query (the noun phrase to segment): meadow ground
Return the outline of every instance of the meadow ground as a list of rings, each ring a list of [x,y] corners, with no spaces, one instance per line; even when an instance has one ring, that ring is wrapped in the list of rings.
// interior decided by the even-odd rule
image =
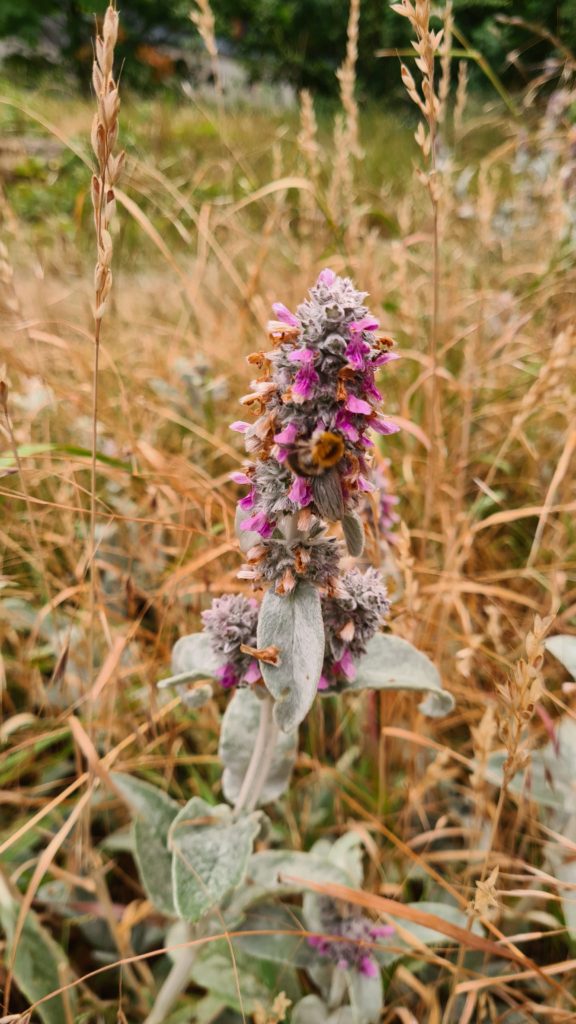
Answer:
[[[484,949],[454,942],[433,947],[413,938],[413,949],[385,973],[387,1022],[576,1020],[574,813],[569,794],[574,743],[565,744],[545,768],[542,786],[561,794],[556,803],[541,797],[532,754],[555,740],[575,719],[566,670],[542,648],[543,635],[576,632],[575,347],[576,140],[571,95],[563,91],[509,111],[499,101],[445,106],[437,170],[439,256],[434,266],[433,216],[421,179],[411,108],[366,109],[360,117],[361,156],[354,158],[324,111],[317,135],[309,113],[125,96],[121,110],[121,143],[128,149],[114,236],[114,288],[103,322],[96,459],[96,609],[93,617],[89,581],[94,247],[89,188],[91,102],[73,98],[62,85],[26,94],[7,84],[0,90],[1,378],[8,384],[3,396],[0,466],[1,919],[9,935],[19,913],[32,909],[21,948],[33,964],[26,996],[26,965],[15,972],[7,1013],[18,1015],[49,990],[112,964],[43,1007],[45,1021],[143,1021],[167,968],[166,956],[127,962],[166,943],[166,920],[145,899],[131,853],[127,813],[110,781],[110,768],[153,782],[178,799],[219,797],[220,771],[216,747],[225,694],[194,713],[157,691],[176,638],[198,627],[198,615],[213,595],[242,589],[233,523],[237,490],[228,473],[243,461],[229,425],[251,373],[244,356],[265,346],[265,326],[274,300],[295,308],[324,265],[351,276],[396,342],[401,359],[381,372],[386,410],[402,422],[402,432],[382,442],[390,487],[400,500],[385,559],[393,600],[392,631],[412,641],[435,661],[457,709],[446,720],[425,720],[411,696],[384,694],[317,701],[304,727],[293,785],[281,805],[271,809],[273,843],[305,851],[318,838],[360,832],[367,851],[364,893],[459,908],[468,931],[490,940]],[[280,990],[293,1000],[312,988],[295,967],[259,962],[240,953],[238,969],[204,967],[167,1021],[282,1019],[266,1012]],[[15,966],[7,946],[2,982]]]

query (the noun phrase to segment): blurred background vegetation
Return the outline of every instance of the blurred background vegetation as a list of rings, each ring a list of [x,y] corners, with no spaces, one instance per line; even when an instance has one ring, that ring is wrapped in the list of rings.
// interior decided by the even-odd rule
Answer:
[[[345,47],[348,5],[327,0],[213,0],[219,53],[241,64],[251,80],[287,83],[296,88],[312,88],[317,96],[336,96],[337,88],[335,72]],[[481,53],[510,89],[523,87],[532,77],[535,69],[552,71],[564,49],[576,50],[576,0],[454,0],[454,17],[460,34],[454,45]],[[56,67],[65,73],[74,74],[80,88],[86,89],[90,79],[91,39],[94,17],[103,13],[107,0],[4,0],[0,6],[0,54],[6,71],[16,70],[33,84],[39,72]],[[123,66],[123,81],[142,90],[184,79],[196,81],[207,67],[196,28],[190,18],[189,0],[158,4],[155,0],[126,0],[121,4],[122,36],[118,50]],[[379,97],[400,92],[398,62],[393,53],[409,45],[407,21],[398,17],[384,0],[364,0],[360,27],[358,81],[360,96]],[[480,89],[485,80],[480,69],[472,75],[473,85]],[[381,50],[393,52],[387,60],[377,55]]]

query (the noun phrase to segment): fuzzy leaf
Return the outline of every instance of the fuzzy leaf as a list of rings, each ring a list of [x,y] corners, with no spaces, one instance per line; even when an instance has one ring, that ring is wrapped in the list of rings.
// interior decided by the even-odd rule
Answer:
[[[134,847],[135,858],[142,884],[152,903],[162,912],[172,916],[176,913],[172,892],[172,857],[168,847],[168,836],[170,828],[180,809],[179,805],[158,788],[134,777],[119,773],[112,773],[112,778],[130,808],[136,815],[133,825]]]
[[[173,873],[174,901],[178,914],[189,922],[197,922],[210,908],[223,902],[242,881],[245,875],[254,840],[260,829],[261,817],[258,813],[235,820],[228,805],[213,806],[194,796],[178,814],[171,827],[169,841],[173,854]]]
[[[358,1024],[357,1018],[351,1007],[347,1006],[340,1007],[331,1014],[326,1004],[317,995],[309,995],[301,999],[293,1008],[291,1020],[293,1024]]]
[[[215,677],[219,664],[210,644],[209,636],[205,633],[195,633],[180,638],[174,646],[172,653],[172,675],[158,682],[159,689],[169,686],[177,686],[190,681]]]
[[[364,549],[365,536],[363,523],[357,513],[353,512],[344,515],[342,521],[343,532],[348,552],[352,557],[360,557]]]
[[[234,803],[238,796],[253,750],[259,723],[261,702],[251,689],[245,688],[237,691],[227,706],[222,722],[219,747],[219,754],[224,766],[222,785],[224,796],[230,803]],[[259,804],[265,804],[279,798],[288,787],[298,748],[298,735],[297,730],[279,735],[270,769],[259,799]]]
[[[301,968],[308,968],[313,952],[301,930],[296,908],[267,903],[259,905],[248,913],[242,923],[242,936],[235,939],[235,945],[245,953],[260,960],[281,963]],[[263,931],[269,934],[254,934]]]
[[[342,868],[320,857],[316,857],[308,853],[297,851],[293,852],[286,850],[270,850],[256,853],[250,859],[246,879],[262,892],[285,893],[305,891],[305,885],[300,885],[298,880],[349,885],[350,877]]]
[[[544,642],[544,646],[554,657],[558,659],[571,675],[573,679],[576,679],[576,636],[559,634],[548,638]]]
[[[354,1018],[357,1024],[376,1024],[380,1019],[384,1001],[384,993],[381,973],[379,969],[373,978],[363,974],[358,970],[351,970],[347,972],[351,1006],[354,1012]]]
[[[276,666],[262,663],[261,668],[266,687],[275,699],[274,715],[276,723],[283,732],[288,733],[297,727],[307,714],[315,697],[323,665],[325,641],[319,591],[310,584],[299,583],[291,595],[280,596],[272,591],[267,591],[260,610],[257,634],[258,648],[265,648],[275,644],[280,650],[280,664]]]
[[[65,981],[70,979],[72,973],[64,952],[40,923],[35,913],[29,909],[19,941],[14,964],[14,979],[21,993],[32,1003],[59,989]],[[5,967],[10,961],[11,948],[20,906],[19,900],[11,891],[5,879],[0,874],[0,925],[7,938],[7,947],[4,958]],[[36,1012],[45,1024],[59,1024],[66,1019],[65,1008],[61,997],[56,996],[38,1007]],[[69,993],[73,1009],[75,1002],[74,993],[72,989]],[[64,968],[63,976],[59,973]]]
[[[438,671],[429,658],[406,641],[393,635],[378,633],[369,641],[367,651],[357,664],[357,674],[355,679],[346,684],[345,690],[353,691],[369,688],[381,690],[387,689],[396,690],[428,691],[428,695],[419,705],[420,711],[431,717],[440,717],[450,712],[454,706],[454,700],[451,694],[444,690]]]

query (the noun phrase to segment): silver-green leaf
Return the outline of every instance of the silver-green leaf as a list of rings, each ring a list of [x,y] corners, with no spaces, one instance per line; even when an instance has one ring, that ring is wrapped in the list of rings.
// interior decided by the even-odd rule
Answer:
[[[211,647],[209,636],[205,633],[195,633],[180,638],[174,646],[172,653],[172,676],[161,680],[158,685],[160,689],[169,686],[179,686],[185,683],[200,679],[214,678],[219,665],[218,661]]]
[[[291,1018],[292,1024],[358,1024],[357,1018],[351,1007],[347,1006],[340,1007],[331,1013],[326,1004],[317,995],[308,995],[296,1003],[293,1009]]]
[[[244,688],[237,691],[228,704],[222,720],[219,748],[219,754],[224,766],[222,785],[224,796],[231,804],[236,801],[252,755],[260,718],[261,701],[251,689]],[[288,788],[298,749],[298,736],[297,729],[287,733],[280,733],[276,743],[274,755],[258,803],[262,805],[278,799]]]
[[[548,638],[544,642],[544,646],[554,657],[558,659],[571,675],[573,679],[576,679],[576,636],[559,634]]]
[[[261,814],[257,813],[235,820],[228,805],[213,806],[195,796],[182,809],[175,819],[170,830],[169,843],[173,853],[173,888],[176,910],[181,917],[192,923],[198,921],[207,911],[223,902],[244,879],[254,840],[261,827]]]
[[[135,814],[133,829],[135,858],[142,884],[152,903],[163,913],[173,916],[176,912],[172,894],[172,856],[168,849],[168,836],[170,828],[180,809],[179,805],[161,790],[139,779],[120,773],[112,773],[112,779],[130,808]]]
[[[13,966],[13,973],[17,986],[30,1003],[34,1003],[47,995],[60,989],[63,983],[71,978],[71,970],[63,950],[43,927],[33,911],[28,910],[19,939]],[[6,936],[7,944],[4,954],[5,967],[11,962],[13,938],[20,908],[20,900],[11,890],[5,878],[0,873],[0,926]],[[55,996],[39,1006],[36,1012],[45,1024],[59,1024],[66,1019],[66,1010],[61,996]],[[67,993],[71,1003],[71,1013],[75,1007],[75,996],[72,990]]]
[[[378,689],[425,691],[428,695],[419,705],[420,711],[431,717],[440,717],[450,712],[454,706],[454,698],[443,688],[439,672],[429,658],[406,641],[394,635],[378,633],[369,641],[366,654],[357,662],[357,673],[355,679],[346,684],[346,690],[355,691],[367,688]]]
[[[308,583],[299,583],[291,594],[280,596],[271,590],[267,592],[262,603],[258,622],[257,641],[259,649],[274,646],[279,648],[280,658],[279,665],[261,664],[262,675],[267,688],[276,701],[274,712],[275,721],[282,731],[288,733],[297,727],[309,711],[316,694],[323,664],[325,641],[319,591]]]
[[[365,536],[363,523],[359,516],[356,512],[351,512],[344,515],[342,519],[342,526],[347,549],[350,555],[354,557],[360,557],[364,549]]]

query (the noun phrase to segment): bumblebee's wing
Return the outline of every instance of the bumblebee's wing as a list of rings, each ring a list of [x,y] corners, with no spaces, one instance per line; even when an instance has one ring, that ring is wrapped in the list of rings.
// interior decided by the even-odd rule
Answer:
[[[336,521],[341,519],[344,513],[344,504],[339,474],[335,468],[320,476],[313,478],[312,485],[315,505],[321,517],[331,521]]]

